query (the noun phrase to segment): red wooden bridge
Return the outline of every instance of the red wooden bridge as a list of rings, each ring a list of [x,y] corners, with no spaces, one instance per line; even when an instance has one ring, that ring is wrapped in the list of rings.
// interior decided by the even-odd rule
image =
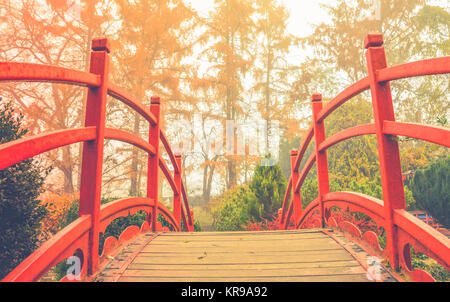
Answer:
[[[160,99],[152,96],[150,109],[144,106],[130,94],[109,81],[110,48],[107,39],[93,39],[89,73],[53,66],[8,62],[0,63],[0,81],[34,81],[60,83],[87,87],[88,91],[84,127],[51,132],[21,139],[0,145],[0,169],[6,168],[28,158],[62,146],[82,142],[83,148],[79,218],[48,240],[5,277],[2,281],[37,281],[56,264],[76,254],[81,260],[82,268],[78,277],[85,281],[354,281],[366,281],[371,269],[364,258],[370,255],[389,260],[390,270],[383,269],[380,280],[402,280],[395,271],[402,270],[412,281],[434,281],[426,271],[411,268],[411,248],[436,260],[448,270],[450,266],[450,239],[406,211],[398,144],[394,136],[406,136],[450,147],[450,131],[446,128],[395,121],[389,81],[411,77],[450,73],[450,57],[437,58],[388,67],[381,34],[369,34],[365,41],[368,76],[349,86],[323,107],[320,93],[312,96],[313,123],[299,149],[291,152],[292,171],[283,203],[279,231],[261,232],[194,232],[193,216],[181,178],[181,156],[173,153],[167,140],[160,128]],[[353,136],[376,134],[383,193],[383,200],[352,192],[330,192],[326,149]],[[148,153],[148,173],[147,196],[128,198],[100,205],[104,139],[117,140],[132,144]],[[370,88],[372,98],[374,123],[353,127],[327,138],[324,129],[324,121],[333,111],[356,95]],[[144,140],[128,132],[105,127],[106,104],[108,95],[130,106],[149,122],[149,141]],[[382,249],[374,232],[368,231],[364,233],[348,221],[337,222],[331,215],[332,207],[364,213],[386,230],[386,247]],[[118,239],[110,237],[105,240],[103,251],[99,256],[99,236],[114,219],[141,211],[147,212],[147,219],[141,227],[133,226],[126,229]],[[301,204],[300,189],[314,162],[317,167],[319,196],[303,210]],[[173,212],[158,201],[158,174],[161,170],[173,190]],[[314,136],[315,152],[309,157],[300,172],[299,167],[307,148]],[[172,226],[173,232],[167,232],[156,219],[160,213]],[[161,156],[160,141],[171,160],[172,172]],[[66,276],[63,280],[79,279]]]

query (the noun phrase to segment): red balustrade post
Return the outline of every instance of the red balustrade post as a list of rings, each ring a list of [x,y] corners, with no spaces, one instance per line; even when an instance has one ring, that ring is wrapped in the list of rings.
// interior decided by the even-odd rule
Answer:
[[[174,168],[174,182],[176,187],[178,191],[178,193],[174,192],[173,209],[173,214],[176,221],[180,226],[180,232],[181,230],[181,178],[181,154],[177,153],[175,155],[175,159],[178,170]],[[188,227],[187,225],[186,228]]]
[[[299,189],[299,192],[295,192],[295,185],[297,184],[299,177],[299,170],[295,171],[295,164],[298,153],[299,152],[295,149],[290,150],[291,167],[292,189],[293,216],[294,224],[297,225],[297,223],[301,215],[302,210],[301,199],[301,194]],[[286,221],[286,226],[289,226],[289,221]]]
[[[319,151],[319,147],[321,143],[326,139],[325,135],[324,120],[319,122],[318,120],[318,116],[323,107],[322,102],[322,95],[317,93],[312,95],[312,106],[313,116],[315,145],[315,149],[317,172],[318,181],[319,201],[319,207],[320,215],[321,227],[325,226],[324,208],[323,201],[323,196],[329,193],[329,186],[328,163],[326,150]]]
[[[368,34],[364,43],[366,50],[366,56],[372,101],[376,132],[379,159],[379,163],[381,178],[386,222],[385,229],[387,238],[386,247],[391,264],[395,269],[399,269],[399,261],[397,237],[397,230],[393,220],[393,210],[406,208],[405,200],[398,143],[393,136],[383,134],[383,124],[385,120],[391,121],[395,121],[395,119],[390,86],[389,82],[381,83],[377,81],[377,71],[387,67],[385,51],[383,46],[383,38],[381,34]]]
[[[92,274],[97,270],[98,264],[99,242],[99,220],[101,197],[102,171],[104,140],[105,115],[106,109],[109,64],[110,60],[108,53],[110,52],[108,39],[94,39],[92,42],[92,49],[90,61],[90,72],[101,76],[101,85],[95,88],[90,87],[88,91],[86,104],[85,127],[96,126],[96,139],[91,141],[84,142],[83,149],[82,165],[80,187],[80,196],[79,215],[91,215],[91,227],[89,237],[89,248],[87,258],[88,274]]]
[[[160,134],[160,98],[156,96],[151,96],[151,102],[150,111],[154,116],[156,120],[156,125],[149,125],[149,143],[153,146],[155,150],[155,155],[148,155],[148,162],[147,185],[147,197],[154,200],[154,207],[152,211],[151,217],[151,221],[149,221],[152,231],[157,231],[158,199],[158,180],[159,166],[160,150],[159,146]]]
[[[191,222],[188,227],[188,231],[190,232],[194,232],[194,211],[192,210],[190,210],[191,220]],[[189,219],[188,222],[189,224]]]

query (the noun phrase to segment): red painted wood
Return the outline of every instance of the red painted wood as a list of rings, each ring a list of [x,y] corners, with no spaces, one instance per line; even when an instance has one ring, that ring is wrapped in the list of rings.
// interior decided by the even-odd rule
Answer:
[[[0,81],[14,81],[37,82],[42,82],[59,83],[83,86],[99,87],[101,83],[101,79],[99,75],[92,73],[85,72],[54,66],[28,63],[0,62]]]
[[[326,150],[320,150],[320,144],[324,141],[326,137],[325,133],[324,122],[318,122],[318,116],[322,108],[322,96],[319,94],[313,94],[312,99],[313,120],[314,126],[315,148],[315,153],[317,170],[318,184],[319,197],[320,201],[319,209],[321,225],[323,228],[325,225],[324,211],[323,204],[323,196],[329,192],[328,163]]]
[[[318,116],[317,122],[321,122],[330,114],[346,102],[355,96],[368,89],[369,89],[369,81],[368,77],[366,77],[346,88],[327,104],[321,111]]]
[[[147,212],[152,212],[156,202],[152,199],[141,197],[133,197],[112,201],[101,206],[100,217],[101,229],[104,230],[111,221],[119,217],[127,216],[130,213],[135,213],[138,211],[143,210]],[[178,231],[179,227],[176,223],[176,221],[169,209],[160,203],[156,203],[158,208],[158,212],[162,214],[167,220],[171,224],[172,224]]]
[[[355,212],[361,212],[372,218],[378,226],[383,226],[387,233],[387,254],[393,267],[410,266],[410,257],[402,257],[398,251],[406,244],[411,244],[417,251],[427,254],[449,269],[450,246],[449,240],[433,228],[406,213],[399,154],[397,142],[391,136],[396,135],[406,136],[427,141],[449,147],[450,143],[450,132],[447,128],[409,123],[395,122],[389,81],[409,77],[434,74],[450,73],[450,57],[432,59],[409,63],[392,67],[387,67],[381,34],[367,35],[365,42],[369,76],[362,79],[342,91],[323,108],[319,105],[313,106],[313,123],[314,133],[310,130],[302,143],[292,171],[296,174],[313,135],[316,141],[315,153],[311,155],[299,175],[290,178],[280,213],[280,229],[287,229],[293,210],[293,203],[288,204],[290,191],[298,192],[316,159],[318,166],[327,166],[323,154],[326,149],[343,140],[360,135],[377,134],[384,202],[366,195],[349,192],[338,192],[321,194],[319,189],[319,197],[304,208],[296,228],[310,227],[309,218],[319,209],[323,213],[333,207],[338,207]],[[361,125],[344,130],[326,139],[323,129],[317,128],[327,116],[347,101],[368,88],[371,90],[375,124]],[[318,167],[319,186],[325,187],[321,190],[326,192],[328,188],[328,173]],[[375,234],[367,233],[361,238],[379,252]],[[433,279],[420,272],[416,273],[422,281]],[[317,95],[313,98],[319,102],[321,96]],[[403,263],[398,263],[401,257]],[[321,183],[320,178],[325,179]]]
[[[173,176],[171,175],[170,171],[167,166],[163,158],[160,158],[159,162],[159,166],[169,184],[174,194],[179,194],[179,192],[174,180]]]
[[[174,183],[177,190],[176,193],[174,190],[173,209],[173,214],[178,224],[181,225],[181,206],[182,208],[181,201],[181,181],[182,183],[181,176],[181,154],[175,154],[175,159],[174,174],[173,179],[174,177]]]
[[[95,39],[92,44],[91,67],[88,73],[58,67],[23,63],[0,63],[0,81],[38,81],[64,83],[89,87],[85,124],[86,128],[57,131],[0,145],[0,170],[22,160],[52,149],[77,142],[84,142],[80,204],[80,218],[45,243],[6,277],[3,281],[35,281],[54,265],[77,252],[83,253],[84,259],[82,275],[94,273],[98,264],[98,232],[104,229],[113,219],[142,210],[152,213],[152,229],[156,230],[156,213],[161,213],[179,232],[181,219],[189,232],[193,230],[193,214],[190,209],[184,185],[181,180],[181,166],[177,161],[164,134],[159,128],[160,106],[159,97],[152,97],[151,110],[147,109],[126,91],[108,82],[109,44],[106,39]],[[387,67],[381,34],[368,35],[365,42],[369,76],[347,87],[322,109],[319,95],[313,95],[313,125],[306,134],[297,154],[291,157],[291,166],[294,177],[290,179],[281,210],[280,228],[287,228],[298,202],[288,202],[290,191],[298,193],[313,164],[317,160],[319,184],[319,197],[303,209],[296,225],[301,228],[314,212],[320,209],[322,221],[325,210],[335,206],[368,214],[379,226],[383,226],[388,234],[387,254],[396,268],[402,264],[408,270],[410,257],[404,253],[406,244],[414,246],[415,250],[427,254],[449,269],[450,246],[449,239],[405,211],[397,144],[391,135],[402,135],[435,143],[449,147],[449,131],[445,128],[407,123],[395,123],[389,81],[409,77],[450,72],[450,57],[431,59],[391,67]],[[384,202],[366,195],[348,192],[329,193],[328,175],[325,150],[336,143],[354,136],[376,133],[377,137],[382,178]],[[134,145],[149,153],[147,194],[156,198],[131,198],[109,203],[100,207],[101,177],[104,138],[123,141]],[[323,120],[341,105],[370,86],[376,123],[369,125],[362,125],[347,129],[327,139],[323,127]],[[120,130],[104,128],[106,98],[108,94],[125,103],[142,115],[150,123],[149,143],[137,137]],[[174,214],[158,202],[158,173],[160,167],[174,192]],[[302,171],[298,173],[300,164],[313,135],[316,141],[315,152],[308,159]],[[164,146],[174,168],[173,178],[160,154],[159,139]],[[430,276],[419,270],[410,273],[415,280],[432,281]],[[367,241],[374,241],[374,234],[363,236]],[[138,228],[134,228],[131,233],[136,233]],[[180,201],[183,196],[184,207]]]
[[[91,218],[87,215],[77,219],[43,244],[5,277],[2,281],[5,282],[10,282],[14,281],[19,282],[25,282],[36,281],[52,267],[60,261],[72,255],[77,248],[81,246],[84,240],[87,244],[90,229],[91,227]]]
[[[143,139],[135,135],[125,131],[111,128],[105,128],[105,132],[104,137],[105,139],[109,139],[116,140],[128,143],[133,145],[145,151],[151,155],[155,155],[155,148],[151,144],[147,142]]]
[[[383,133],[385,134],[405,136],[422,140],[448,147],[450,147],[450,131],[448,128],[411,123],[404,123],[392,121],[385,120],[383,124]]]
[[[387,222],[385,227],[387,238],[387,250],[391,264],[395,269],[399,269],[399,263],[397,241],[398,234],[395,226],[393,223],[393,209],[404,209],[406,205],[405,200],[399,150],[398,143],[389,136],[383,133],[383,125],[384,121],[395,121],[394,112],[389,81],[386,83],[378,83],[376,76],[377,70],[385,69],[387,65],[384,47],[378,41],[375,46],[368,47],[366,54],[374,117],[375,121],[380,170],[386,219]],[[369,34],[367,39],[371,39]]]
[[[376,72],[376,78],[378,82],[383,82],[406,78],[419,76],[441,74],[450,73],[450,56],[446,57],[436,58],[413,62],[408,63],[382,69]]]
[[[96,138],[96,127],[85,127],[87,128],[59,130],[47,133],[24,138],[13,141],[0,145],[0,170],[8,167],[21,161],[34,156],[53,149],[63,146],[79,142],[89,141]]]
[[[399,228],[410,235],[411,237],[416,238],[424,245],[427,250],[426,252],[448,269],[450,269],[450,240],[443,234],[424,222],[409,213],[403,209],[396,209],[393,216],[394,222]]]
[[[108,95],[124,103],[144,117],[152,126],[156,126],[157,120],[153,113],[148,110],[141,102],[137,101],[135,97],[130,94],[129,92],[118,86],[112,83],[108,83]]]
[[[192,232],[194,231],[194,223],[193,212],[190,208],[188,201],[187,195],[185,189],[183,181],[181,184],[181,190],[183,198],[184,204],[184,206],[188,215],[187,216],[187,220],[188,230]]]
[[[301,172],[300,172],[298,181],[295,185],[294,187],[294,191],[296,192],[300,191],[301,187],[309,172],[313,166],[316,161],[316,154],[314,153],[310,155],[310,156],[307,160]]]
[[[290,203],[287,211],[286,216],[284,223],[284,229],[288,229],[290,224],[292,220],[293,210],[293,203]],[[303,214],[302,216],[304,216]]]
[[[160,134],[160,138],[163,145],[164,146],[167,153],[168,154],[171,161],[172,165],[174,169],[174,172],[179,173],[178,166],[177,167],[175,156],[172,151],[169,144],[167,139],[165,135],[161,129]]]
[[[303,157],[314,135],[314,130],[312,125],[309,130],[307,132],[301,144],[301,146],[299,150],[295,164],[295,169],[297,172],[300,166],[301,160]]]
[[[293,215],[294,223],[298,221],[301,215],[302,208],[301,199],[301,192],[299,191],[293,191],[292,194],[292,199],[291,203],[293,204]],[[297,158],[297,150],[293,149],[291,152],[290,156],[291,162],[291,178],[293,183],[297,183],[299,176],[298,169],[296,172],[295,167],[295,162]]]
[[[353,137],[362,135],[375,134],[375,124],[364,124],[366,125],[361,125],[345,129],[330,137],[324,140],[319,146],[319,151],[321,151],[325,150],[334,145],[340,142]]]
[[[98,269],[98,248],[99,232],[103,232],[112,220],[142,210],[152,214],[152,229],[155,230],[157,213],[161,213],[173,226],[175,231],[180,231],[180,217],[177,221],[171,212],[158,202],[158,172],[161,167],[177,197],[180,211],[174,213],[178,216],[182,215],[183,222],[189,231],[194,231],[193,213],[189,208],[188,198],[181,180],[181,166],[176,164],[175,157],[165,136],[159,128],[159,97],[152,97],[151,110],[147,109],[126,91],[108,82],[109,58],[109,42],[105,39],[94,39],[92,43],[90,73],[51,66],[21,63],[0,63],[0,81],[38,81],[64,83],[88,87],[85,122],[85,128],[60,130],[18,140],[0,145],[0,169],[4,168],[41,153],[63,146],[84,141],[82,167],[80,201],[80,218],[58,233],[26,259],[2,281],[36,281],[54,265],[77,252],[83,254],[82,276],[91,275]],[[134,145],[149,153],[148,194],[155,198],[130,198],[116,201],[100,206],[101,180],[104,139],[114,139]],[[149,142],[124,131],[105,127],[106,100],[107,95],[114,97],[128,105],[146,118],[150,125]],[[165,163],[160,156],[159,145],[160,138],[174,166],[175,178],[171,175]],[[130,228],[123,236],[128,234],[127,239],[138,231],[146,231],[150,225],[146,221],[141,228]],[[181,204],[181,196],[183,196],[186,212]],[[113,244],[110,239],[106,244]]]
[[[88,257],[88,274],[92,274],[97,270],[98,264],[99,232],[99,223],[101,192],[104,137],[105,120],[107,96],[109,65],[110,60],[107,48],[97,49],[92,51],[90,61],[90,72],[101,76],[102,82],[98,88],[89,88],[87,97],[86,106],[85,127],[95,126],[97,131],[96,140],[84,143],[80,187],[80,201],[79,216],[91,215],[92,225],[90,232]],[[95,38],[93,45],[97,43]]]
[[[155,118],[156,124],[152,125],[151,123],[149,126],[149,143],[153,146],[155,150],[155,155],[148,155],[147,192],[147,197],[155,201],[155,206],[153,209],[151,216],[151,221],[149,221],[152,231],[156,231],[157,227],[158,203],[158,186],[159,188],[158,177],[159,167],[161,162],[160,157],[159,139],[160,135],[160,127],[159,123],[160,119],[160,97],[152,96],[151,101],[150,110]]]
[[[285,193],[283,200],[282,206],[280,210],[279,211],[279,229],[281,230],[286,228],[285,226],[286,212],[288,207],[289,199],[291,194],[292,186],[292,176],[290,176]]]

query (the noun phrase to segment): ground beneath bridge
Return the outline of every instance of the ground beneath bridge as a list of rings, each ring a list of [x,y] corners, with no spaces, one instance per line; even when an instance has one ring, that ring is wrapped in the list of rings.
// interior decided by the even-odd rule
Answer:
[[[286,282],[368,282],[366,267],[363,263],[367,254],[340,235],[335,233],[330,237],[331,233],[317,229],[308,230],[253,232],[216,232],[143,234],[116,254],[94,281],[147,282]],[[396,281],[384,269],[382,273],[384,281]],[[351,248],[352,244],[356,251]]]

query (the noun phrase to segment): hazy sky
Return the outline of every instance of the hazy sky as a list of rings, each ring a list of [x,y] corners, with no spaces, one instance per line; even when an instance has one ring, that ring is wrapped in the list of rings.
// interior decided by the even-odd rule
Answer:
[[[289,32],[298,36],[305,36],[312,33],[312,29],[311,24],[317,24],[326,21],[327,17],[326,13],[320,6],[320,4],[335,4],[343,0],[278,0],[288,8],[290,12],[290,16],[287,28]],[[198,11],[203,16],[207,14],[208,10],[212,8],[214,4],[214,0],[185,0],[186,2],[191,3],[192,7]],[[428,0],[426,4],[433,5],[437,5],[449,8],[450,5],[448,0]]]
[[[325,12],[319,7],[319,3],[334,3],[338,0],[321,0],[317,1],[307,0],[278,0],[288,8],[291,14],[288,25],[288,31],[298,36],[305,36],[311,33],[312,31],[310,24],[318,23],[325,19]],[[204,17],[210,9],[213,8],[214,0],[186,0],[186,2],[191,3],[192,7],[198,11]]]

